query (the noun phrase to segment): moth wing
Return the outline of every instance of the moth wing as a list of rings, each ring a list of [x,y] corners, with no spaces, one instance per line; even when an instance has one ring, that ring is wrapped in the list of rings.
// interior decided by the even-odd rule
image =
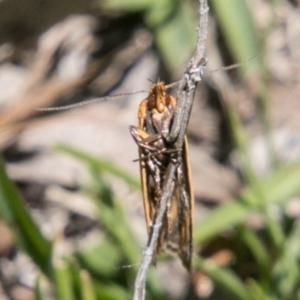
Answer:
[[[192,264],[192,250],[193,244],[192,233],[193,219],[194,201],[188,152],[187,138],[185,136],[182,155],[179,159],[180,164],[176,173],[172,187],[172,195],[170,200],[168,203],[166,212],[164,216],[163,222],[158,242],[157,251],[158,252],[167,250],[178,255],[186,269],[190,271]]]
[[[144,210],[147,228],[148,234],[148,243],[151,236],[151,232],[152,228],[151,227],[152,223],[155,218],[158,203],[160,199],[158,199],[156,193],[153,181],[153,174],[150,174],[149,168],[146,164],[145,155],[145,149],[140,147],[139,152],[140,150],[140,170],[142,186],[143,202],[144,206]],[[160,251],[161,246],[162,242],[162,234],[160,231],[160,235],[157,244],[156,251],[153,255],[152,262],[155,266],[156,262],[156,256]],[[161,227],[164,228],[164,225]]]
[[[189,203],[191,214],[191,222],[193,225],[194,217],[194,197],[192,180],[192,176],[189,157],[188,141],[186,135],[184,138],[183,150],[182,155],[184,163],[186,178],[187,189],[189,196]]]
[[[140,146],[139,147],[139,156],[140,174],[142,187],[143,203],[147,229],[148,234],[149,234],[152,217],[151,213],[153,210],[150,199],[149,200],[148,181],[148,169],[146,165],[145,155],[145,149]],[[147,107],[149,99],[149,96],[141,102],[139,106],[138,113],[138,128],[143,131],[146,132],[145,124],[147,116]]]
[[[149,196],[149,189],[148,191],[149,183],[149,178],[148,169],[146,165],[144,149],[141,147],[139,147],[140,163],[140,172],[142,187],[143,203],[146,222],[147,230],[149,235],[150,231],[151,221],[153,217],[153,213],[154,209],[153,204]]]
[[[193,240],[192,231],[193,233],[193,226],[194,204],[194,198],[192,182],[191,171],[189,159],[188,144],[187,138],[185,135],[182,155],[183,166],[182,175],[182,185],[186,188],[181,189],[180,198],[181,204],[180,206],[182,210],[180,214],[182,216],[180,224],[180,251],[179,255],[185,267],[189,270],[191,270],[192,262]]]

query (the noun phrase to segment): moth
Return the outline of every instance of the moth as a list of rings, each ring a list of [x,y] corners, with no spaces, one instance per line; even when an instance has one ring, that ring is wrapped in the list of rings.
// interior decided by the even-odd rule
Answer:
[[[174,143],[166,141],[171,127],[176,106],[176,99],[172,96],[168,94],[164,82],[159,82],[150,89],[147,98],[140,103],[138,111],[138,127],[134,126],[130,126],[130,132],[139,148],[139,160],[145,218],[149,237],[151,236],[152,225],[155,218],[157,209],[161,200],[164,179],[166,175],[166,171],[170,162],[176,164],[176,170],[172,184],[172,195],[168,203],[159,235],[156,251],[153,260],[155,264],[156,255],[162,252],[169,251],[177,254],[188,271],[191,271],[192,251],[193,244],[192,233],[193,221],[194,201],[190,166],[189,162],[187,137],[184,137],[183,149],[175,149]]]

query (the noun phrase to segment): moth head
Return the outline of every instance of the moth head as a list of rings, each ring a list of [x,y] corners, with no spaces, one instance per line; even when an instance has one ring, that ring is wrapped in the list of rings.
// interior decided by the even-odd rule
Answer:
[[[166,89],[165,84],[164,82],[160,82],[153,86],[151,92],[155,100],[155,107],[158,112],[161,113],[165,110],[166,104]]]

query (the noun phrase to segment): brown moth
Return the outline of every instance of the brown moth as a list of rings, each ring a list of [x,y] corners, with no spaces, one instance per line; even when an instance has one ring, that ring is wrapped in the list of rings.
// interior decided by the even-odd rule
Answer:
[[[187,270],[191,271],[192,249],[192,234],[194,201],[191,177],[191,172],[189,163],[187,138],[185,136],[183,149],[175,149],[174,143],[167,142],[166,137],[168,137],[176,105],[176,99],[167,93],[165,83],[159,82],[150,89],[147,98],[143,100],[140,104],[138,112],[138,127],[130,126],[130,132],[139,147],[139,159],[145,217],[149,236],[151,236],[153,220],[156,218],[156,211],[161,200],[162,190],[167,168],[170,162],[176,164],[176,170],[172,186],[172,195],[167,206],[159,236],[156,253],[167,251],[175,252],[180,258]],[[155,263],[155,256],[153,260]]]

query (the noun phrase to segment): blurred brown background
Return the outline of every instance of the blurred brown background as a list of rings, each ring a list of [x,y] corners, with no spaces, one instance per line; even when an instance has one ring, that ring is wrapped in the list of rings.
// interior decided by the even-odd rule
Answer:
[[[139,179],[138,164],[132,162],[138,155],[137,147],[129,133],[128,126],[137,124],[137,107],[146,94],[125,95],[118,98],[105,99],[88,105],[66,110],[50,112],[38,112],[36,108],[66,105],[98,97],[146,89],[159,79],[169,83],[181,78],[196,41],[197,1],[180,2],[180,14],[168,6],[168,11],[183,31],[159,24],[160,13],[165,11],[164,7],[159,7],[157,12],[151,11],[144,3],[110,1],[24,1],[5,0],[0,2],[0,148],[10,178],[16,182],[25,200],[45,234],[51,239],[61,232],[75,240],[81,237],[82,232],[89,233],[96,229],[93,207],[79,192],[81,186],[90,179],[82,163],[53,148],[57,144],[66,144],[100,158],[114,163]],[[226,119],[226,104],[235,107],[249,135],[249,153],[256,171],[263,176],[267,175],[274,163],[291,161],[299,157],[300,148],[299,93],[300,12],[298,1],[280,1],[275,5],[270,2],[259,0],[246,1],[254,25],[252,47],[248,54],[233,47],[221,17],[223,13],[218,9],[217,0],[210,3],[211,7],[206,55],[209,60],[205,79],[199,86],[187,134],[190,142],[190,153],[196,201],[196,221],[200,219],[207,210],[236,195],[243,185]],[[31,287],[33,281],[28,274],[22,277],[22,269],[31,268],[25,257],[17,257],[7,228],[4,224],[0,226],[0,263],[3,295],[0,299],[32,299],[32,293],[23,285]],[[141,195],[118,180],[111,178],[111,186],[123,206],[142,247],[146,240]],[[239,68],[227,72],[221,71],[209,72],[237,61],[246,63]],[[266,114],[259,114],[265,109],[259,99],[265,91],[269,108]],[[266,123],[272,131],[270,143],[266,142],[264,132]],[[183,286],[179,283],[176,295],[182,294]],[[236,37],[242,46],[246,46],[243,37]],[[178,283],[187,275],[181,270]],[[272,156],[268,150],[272,146]]]

